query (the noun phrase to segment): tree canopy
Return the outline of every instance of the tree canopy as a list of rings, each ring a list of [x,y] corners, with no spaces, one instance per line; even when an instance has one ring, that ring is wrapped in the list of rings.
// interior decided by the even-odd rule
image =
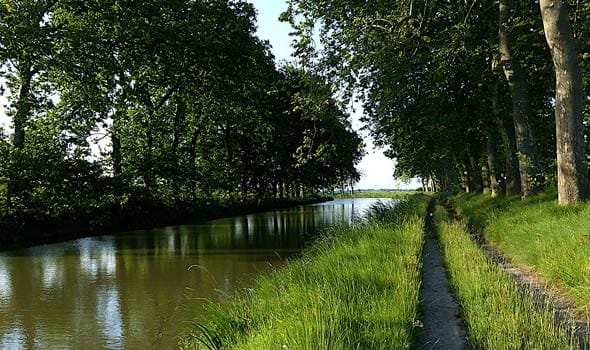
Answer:
[[[4,130],[0,143],[0,196],[4,220],[18,225],[29,220],[84,220],[133,210],[146,211],[153,207],[193,208],[210,203],[250,202],[298,196],[332,188],[360,177],[355,167],[364,154],[362,140],[349,124],[349,117],[332,95],[330,86],[318,76],[290,66],[276,67],[269,45],[256,36],[256,12],[251,4],[241,1],[176,0],[166,1],[99,0],[88,2],[61,0],[12,0],[0,2],[0,68],[9,104],[4,112],[11,118],[13,131]]]
[[[351,96],[361,96],[366,112],[365,122],[381,145],[388,147],[390,156],[398,159],[397,175],[416,176],[429,179],[439,188],[473,191],[490,190],[495,183],[509,194],[521,193],[526,197],[534,194],[545,186],[552,187],[559,183],[560,203],[574,203],[587,198],[587,167],[583,150],[584,136],[571,136],[587,125],[589,101],[587,73],[581,89],[565,93],[560,89],[581,78],[580,67],[587,67],[590,56],[587,4],[577,3],[569,6],[564,0],[552,5],[521,0],[444,2],[409,0],[390,1],[288,0],[289,8],[281,17],[292,24],[297,40],[297,54],[302,64],[317,72]],[[574,109],[578,104],[584,112],[586,123]],[[550,27],[560,17],[560,28]],[[493,191],[496,196],[502,190],[496,186]],[[567,68],[559,62],[569,62]]]

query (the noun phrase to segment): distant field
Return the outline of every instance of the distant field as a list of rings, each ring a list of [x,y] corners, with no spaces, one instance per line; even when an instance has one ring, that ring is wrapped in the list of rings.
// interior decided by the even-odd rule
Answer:
[[[354,194],[349,193],[337,194],[334,195],[334,198],[405,198],[411,195],[421,193],[417,191],[413,191],[391,190],[362,190],[360,191],[355,191]]]

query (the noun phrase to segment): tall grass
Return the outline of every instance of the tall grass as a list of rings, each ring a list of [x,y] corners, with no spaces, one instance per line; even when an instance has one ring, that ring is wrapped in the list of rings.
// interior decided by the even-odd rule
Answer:
[[[427,199],[420,197],[399,204],[395,209],[395,221],[383,209],[366,224],[353,227],[336,227],[327,232],[298,259],[289,263],[286,267],[259,278],[253,289],[238,296],[234,302],[226,305],[210,304],[199,311],[194,326],[180,344],[185,349],[383,349],[398,349],[411,348],[415,338],[417,321],[421,262],[420,256],[423,240],[423,220]]]
[[[474,222],[482,229],[486,239],[512,258],[514,263],[538,272],[551,284],[559,287],[572,302],[578,313],[588,321],[590,317],[590,205],[586,204],[567,207],[562,207],[557,204],[555,195],[544,195],[523,201],[517,198],[493,199],[485,195],[460,195],[451,199],[460,214]]]
[[[515,282],[490,260],[469,237],[465,225],[458,223],[449,223],[445,213],[438,206],[436,215],[443,252],[452,285],[463,311],[468,330],[468,337],[471,348],[480,349],[574,349],[578,345],[563,327],[556,325],[552,311],[536,304],[532,295],[519,289]]]

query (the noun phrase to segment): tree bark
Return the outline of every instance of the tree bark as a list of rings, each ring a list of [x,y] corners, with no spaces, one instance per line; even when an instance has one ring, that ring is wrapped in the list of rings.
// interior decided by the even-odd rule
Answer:
[[[12,142],[14,147],[17,149],[23,149],[25,145],[25,126],[31,110],[30,100],[29,102],[32,78],[37,73],[32,67],[26,66],[21,74],[21,86],[20,86],[18,99],[16,103],[16,112],[13,119],[14,129],[14,133]],[[18,188],[14,179],[19,175],[14,176],[16,169],[12,169],[9,173],[7,186],[6,189],[6,208],[10,210],[13,206],[13,196],[23,189]],[[14,165],[10,165],[11,169]]]
[[[197,181],[197,163],[196,165],[197,157],[197,146],[199,134],[199,128],[195,128],[192,134],[189,146],[189,152],[188,150],[189,157],[190,175],[188,181],[188,187],[189,185],[191,195],[190,198],[193,203],[196,201]]]
[[[30,67],[26,67],[21,74],[21,84],[18,99],[16,103],[16,112],[13,119],[14,127],[13,146],[18,149],[24,148],[25,142],[25,128],[26,120],[28,119],[31,108],[29,98],[31,88],[31,84],[35,71]]]
[[[119,73],[119,84],[120,88],[117,92],[117,95],[115,99],[115,110],[113,114],[113,123],[110,131],[111,135],[113,170],[113,174],[115,178],[120,178],[122,171],[121,132],[120,126],[124,115],[127,111],[126,102],[127,97],[125,88],[127,83],[124,72]]]
[[[444,192],[450,192],[452,189],[452,182],[450,174],[450,167],[448,158],[444,158],[442,161],[441,169],[442,188]]]
[[[174,168],[172,169],[172,173],[170,174],[172,181],[173,197],[176,203],[180,198],[180,180],[179,175],[182,173],[177,169],[179,168],[178,153],[178,149],[180,144],[181,124],[184,117],[185,107],[182,101],[178,101],[176,104],[176,108],[173,121],[173,129],[172,152],[172,164]]]
[[[481,167],[479,167],[476,157],[472,154],[468,152],[468,169],[469,167],[468,173],[470,185],[471,190],[476,193],[482,193],[483,189],[483,185],[481,171]]]
[[[517,195],[521,193],[521,185],[519,167],[513,124],[510,122],[498,119],[497,122],[501,135],[505,150],[506,163],[504,183],[507,196]]]
[[[582,75],[577,55],[576,45],[569,18],[569,12],[566,2],[562,0],[540,0],[540,6],[546,40],[552,55],[556,79],[556,107],[555,111],[557,152],[558,186],[559,205],[565,205],[578,203],[589,199],[588,169],[585,163],[585,148],[582,109],[583,100]]]
[[[119,123],[119,117],[117,112],[113,116],[113,125],[111,129],[112,154],[113,168],[113,174],[116,179],[122,174],[122,164],[121,143],[119,134],[120,132],[118,125]]]
[[[497,178],[496,155],[496,141],[495,136],[492,130],[488,129],[487,134],[486,144],[487,162],[487,166],[489,181],[489,185],[492,198],[498,197],[501,191],[499,183]]]
[[[145,152],[142,173],[143,178],[147,193],[152,196],[151,190],[152,191],[154,187],[153,166],[153,133],[151,120],[153,119],[153,113],[150,113],[147,119],[144,123],[145,133],[146,137]]]
[[[516,146],[519,157],[519,168],[522,194],[525,198],[539,192],[542,188],[539,178],[539,168],[533,135],[529,120],[530,107],[529,105],[528,88],[525,76],[519,63],[512,55],[512,41],[513,43],[512,32],[513,21],[511,8],[512,0],[499,0],[499,40],[500,62],[509,85],[512,97],[512,102],[513,118],[515,133]]]

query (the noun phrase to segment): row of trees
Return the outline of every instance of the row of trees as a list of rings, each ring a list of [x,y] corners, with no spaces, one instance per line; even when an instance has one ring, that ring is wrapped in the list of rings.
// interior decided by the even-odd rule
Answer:
[[[240,1],[218,0],[176,0],[164,1],[104,0],[85,1],[55,0],[12,0],[0,2],[0,66],[4,92],[10,102],[4,111],[12,119],[13,133],[4,130],[0,143],[0,198],[4,215],[13,217],[32,212],[39,218],[69,218],[107,207],[123,210],[127,207],[145,208],[150,206],[193,207],[212,201],[249,201],[299,196],[303,189],[313,190],[329,188],[360,177],[355,168],[363,154],[362,141],[350,127],[347,116],[332,97],[331,88],[316,76],[292,67],[276,68],[267,43],[255,37],[255,12],[252,5]]]
[[[436,187],[446,189],[460,186],[469,191],[490,190],[495,196],[503,192],[528,197],[548,186],[557,185],[561,204],[575,203],[589,198],[585,130],[590,110],[590,76],[582,74],[581,68],[590,69],[590,3],[578,2],[569,7],[564,0],[437,1],[411,0],[353,2],[342,0],[289,0],[289,7],[282,19],[291,23],[298,37],[298,55],[302,61],[352,96],[355,90],[361,92],[370,129],[381,145],[389,147],[389,156],[398,158],[397,175],[416,176],[432,180]],[[310,39],[312,33],[319,33],[320,46]]]

